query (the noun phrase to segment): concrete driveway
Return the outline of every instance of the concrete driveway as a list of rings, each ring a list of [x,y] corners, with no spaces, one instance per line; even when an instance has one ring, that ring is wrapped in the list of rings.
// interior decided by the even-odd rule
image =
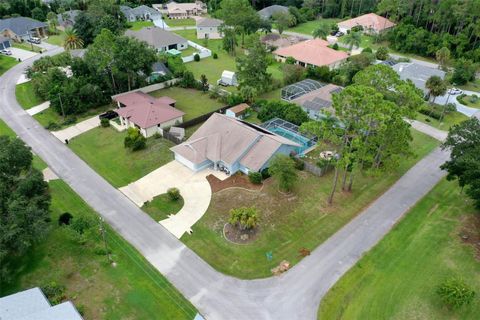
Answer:
[[[22,62],[23,61],[30,58],[35,56],[39,54],[38,53],[22,49],[13,47],[11,47],[7,50],[10,50],[12,53],[11,57],[15,58],[18,60],[19,58]]]
[[[159,222],[176,237],[179,238],[186,232],[191,233],[191,228],[203,215],[207,210],[210,203],[212,192],[209,184],[205,177],[212,173],[221,180],[228,178],[223,172],[215,171],[211,169],[206,169],[196,173],[174,160],[159,168],[138,180],[120,189],[127,197],[140,207],[147,201],[151,201],[155,196],[166,193],[169,188],[175,187],[179,189],[184,201],[184,206],[177,214],[173,215],[166,219]]]
[[[52,131],[52,134],[65,144],[65,139],[69,140],[100,125],[100,120],[98,115],[81,122],[62,130],[56,131]]]
[[[471,117],[480,110],[478,109],[469,107],[462,104],[457,100],[458,95],[450,95],[450,97],[447,93],[446,95],[437,97],[434,102],[440,105],[443,105],[447,103],[453,103],[457,106],[457,111],[469,117]],[[480,93],[471,91],[464,90],[463,94],[470,95],[475,95],[479,96],[480,94]]]

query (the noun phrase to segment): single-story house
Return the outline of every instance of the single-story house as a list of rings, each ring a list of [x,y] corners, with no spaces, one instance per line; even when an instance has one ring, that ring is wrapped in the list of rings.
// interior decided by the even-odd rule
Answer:
[[[358,26],[362,26],[365,33],[373,34],[377,34],[387,29],[391,28],[396,25],[391,21],[385,18],[374,13],[365,14],[348,20],[342,21],[337,24],[340,32],[346,33],[354,27]]]
[[[392,67],[399,75],[402,80],[410,79],[415,85],[415,86],[423,91],[425,96],[429,95],[428,89],[426,89],[426,83],[428,79],[432,76],[438,76],[443,79],[445,78],[446,74],[445,72],[441,70],[436,68],[432,68],[422,65],[414,63],[398,63],[392,66]]]
[[[33,37],[44,38],[47,34],[47,24],[27,17],[13,17],[15,18],[0,19],[0,35],[7,37],[17,42],[21,42],[29,39]]]
[[[330,69],[334,69],[350,56],[344,51],[338,51],[328,47],[329,43],[327,41],[320,39],[313,39],[309,40],[303,41],[290,46],[277,49],[273,52],[277,60],[283,62],[289,57],[295,58],[296,63],[304,67],[313,66],[328,66]]]
[[[128,30],[125,33],[126,36],[129,36],[145,42],[159,51],[167,51],[173,49],[179,50],[183,50],[188,48],[188,40],[172,32],[156,27],[146,27],[138,31]]]
[[[129,22],[141,21],[150,20],[157,20],[162,18],[161,13],[154,9],[145,5],[141,5],[137,7],[133,8],[123,5],[121,7],[120,5],[120,10],[124,15]]]
[[[26,290],[0,298],[0,319],[9,320],[17,319],[20,320],[27,320],[31,319],[42,320],[46,319],[51,320],[82,320],[83,318],[72,303],[73,302],[68,301],[52,306],[49,301],[40,288],[36,287],[31,289]]]
[[[218,19],[204,18],[196,21],[196,27],[197,39],[219,39],[223,38],[223,35],[219,28],[223,25],[223,21]]]
[[[240,171],[246,174],[263,170],[269,166],[269,161],[277,154],[283,154],[287,155],[297,151],[300,145],[279,135],[253,124],[223,115],[215,112],[187,141],[171,148],[174,153],[176,160],[195,172],[211,166],[216,170],[224,167],[231,175]]]
[[[117,102],[118,107],[115,111],[119,116],[122,125],[128,127],[135,127],[139,129],[142,135],[147,138],[152,136],[156,133],[162,133],[162,129],[164,129],[179,124],[183,122],[183,116],[185,113],[175,108],[176,101],[169,97],[164,96],[159,98],[155,98],[147,94],[140,91],[136,91],[116,96],[112,99]]]
[[[300,36],[284,35],[286,34],[281,35],[277,33],[269,33],[263,36],[262,36],[260,40],[265,46],[271,50],[276,50],[274,49],[280,48],[287,47],[300,42],[303,41],[307,40],[307,38],[299,37]]]
[[[0,35],[0,50],[4,50],[10,48],[11,46],[10,39],[4,36]]]
[[[154,4],[153,7],[157,10],[163,14],[167,15],[171,19],[185,19],[205,14],[207,13],[207,5],[201,1],[198,0],[192,3],[178,3],[174,1],[171,1],[165,4]]]
[[[251,107],[247,104],[245,103],[241,103],[226,110],[226,111],[225,115],[230,117],[239,119],[243,119],[249,115]]]
[[[58,25],[64,28],[69,28],[73,27],[79,14],[83,11],[80,10],[71,10],[67,11],[63,12],[65,13],[59,14],[57,16]]]
[[[311,119],[317,120],[323,117],[326,111],[330,113],[334,112],[332,105],[333,104],[332,95],[341,91],[343,88],[339,86],[332,84],[328,84],[318,89],[309,92],[289,101],[298,105],[308,114]]]
[[[272,5],[267,7],[266,7],[258,11],[259,16],[263,19],[265,20],[269,20],[274,14],[279,13],[288,13],[289,11],[288,7],[279,5]]]

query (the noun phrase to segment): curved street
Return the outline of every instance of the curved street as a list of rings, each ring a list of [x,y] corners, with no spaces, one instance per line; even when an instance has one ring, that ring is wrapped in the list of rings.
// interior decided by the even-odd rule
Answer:
[[[197,307],[200,312],[208,319],[316,319],[320,300],[334,283],[389,231],[392,226],[446,174],[438,168],[448,157],[448,153],[437,149],[420,161],[379,198],[354,219],[289,271],[281,276],[256,280],[241,280],[226,276],[216,271],[160,225],[152,220],[124,195],[109,184],[66,146],[41,126],[18,105],[15,96],[15,85],[23,70],[41,55],[16,65],[0,78],[0,116],[49,166],[59,176],[128,241],[140,251],[150,263],[154,266]],[[47,54],[57,54],[61,49],[54,49]]]

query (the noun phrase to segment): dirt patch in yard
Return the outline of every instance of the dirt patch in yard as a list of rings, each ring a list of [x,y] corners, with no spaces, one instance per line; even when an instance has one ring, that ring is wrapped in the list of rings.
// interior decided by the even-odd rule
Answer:
[[[259,232],[258,227],[252,229],[242,230],[237,227],[233,226],[229,223],[225,223],[223,231],[224,236],[227,240],[236,244],[248,244],[254,242],[258,236]]]
[[[262,185],[256,185],[250,182],[247,176],[241,173],[236,174],[222,181],[213,175],[206,176],[206,178],[210,185],[213,193],[229,188],[240,188],[250,190],[262,190]]]
[[[474,248],[475,252],[475,258],[480,261],[480,217],[477,213],[472,215],[466,215],[462,217],[462,227],[460,231],[459,235],[462,241],[466,244],[470,245]]]

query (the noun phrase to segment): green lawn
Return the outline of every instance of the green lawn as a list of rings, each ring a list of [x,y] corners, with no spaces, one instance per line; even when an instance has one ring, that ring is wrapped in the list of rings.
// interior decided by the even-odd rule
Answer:
[[[155,26],[154,25],[152,21],[136,21],[134,22],[129,22],[129,29],[134,30],[132,31],[137,31],[142,29],[145,27]]]
[[[165,22],[169,27],[175,27],[192,26],[196,26],[196,22],[195,20],[191,18],[185,19],[171,19],[167,18],[166,17]]]
[[[184,204],[183,198],[176,201],[171,200],[166,193],[157,196],[151,201],[146,204],[141,209],[146,212],[153,220],[158,221],[168,218],[169,215],[173,215],[180,211]]]
[[[4,121],[0,119],[0,135],[6,135],[12,137],[16,136],[15,135],[14,131],[10,129]]]
[[[476,79],[472,82],[469,82],[465,85],[460,85],[457,87],[463,90],[473,91],[478,92],[480,93],[480,79]]]
[[[21,107],[25,109],[29,109],[40,104],[44,102],[40,97],[38,97],[34,90],[34,89],[33,85],[31,81],[20,84],[16,86],[16,88],[15,95],[16,93],[16,98]]]
[[[476,99],[472,99],[473,96],[471,96],[466,95],[461,98],[458,95],[456,98],[460,103],[469,107],[474,108],[480,109],[480,98],[477,97]]]
[[[370,175],[359,175],[356,179],[352,193],[336,192],[333,206],[330,207],[325,203],[331,188],[332,172],[322,177],[317,177],[305,172],[299,172],[300,179],[296,185],[294,196],[286,196],[278,192],[277,186],[271,179],[266,182],[260,193],[241,190],[225,190],[214,194],[207,213],[193,227],[193,234],[181,237],[182,241],[220,272],[242,278],[257,278],[271,276],[270,269],[276,266],[284,259],[295,265],[301,258],[299,252],[303,248],[313,250],[348,222],[379,196],[413,165],[440,144],[436,140],[413,130],[414,139],[412,149],[416,153],[416,157],[402,159],[394,171],[390,174]],[[259,237],[250,245],[235,245],[225,240],[222,234],[223,226],[228,221],[229,209],[253,205],[259,209]],[[273,258],[270,262],[266,258],[266,253],[273,251]]]
[[[198,52],[198,50],[190,46],[186,49],[181,51],[181,55],[182,57],[186,57]]]
[[[418,112],[416,121],[417,120],[425,123],[438,129],[445,130],[443,131],[448,131],[450,127],[454,125],[464,121],[468,119],[468,117],[459,112],[456,111],[446,114],[441,122],[438,120],[423,114],[419,113]]]
[[[67,227],[59,227],[57,221],[60,213],[69,212],[76,218],[82,216],[90,218],[96,223],[98,216],[92,209],[61,180],[56,180],[49,183],[52,198],[51,213],[52,221],[50,233],[46,239],[34,247],[18,265],[14,278],[14,282],[8,285],[2,285],[0,292],[2,296],[36,286],[43,286],[52,282],[66,286],[65,295],[67,300],[71,300],[84,314],[84,319],[156,319],[160,318],[171,319],[193,319],[196,313],[195,308],[151,265],[130,245],[107,225],[107,242],[117,265],[114,267],[108,263],[106,256],[98,253],[104,248],[98,228],[93,227],[91,231],[85,234],[86,243],[82,244],[74,238],[71,230]]]
[[[69,124],[65,125],[63,117],[54,110],[55,109],[51,107],[33,116],[42,126],[47,127],[49,124],[54,123],[60,126],[60,129],[73,125]],[[78,115],[74,115],[77,123],[99,114],[114,108],[109,104],[105,105],[97,108],[91,109],[82,114]],[[67,116],[68,118],[73,116]]]
[[[151,92],[150,94],[155,97],[168,96],[176,100],[177,100],[176,107],[187,114],[184,117],[184,121],[190,120],[199,116],[218,109],[224,105],[216,100],[210,99],[208,93],[202,93],[201,91],[193,89],[186,89],[178,87],[171,87]]]
[[[63,46],[64,39],[65,37],[65,32],[60,30],[57,30],[57,34],[51,35],[44,41],[50,44],[59,46]]]
[[[8,70],[17,64],[18,62],[16,59],[8,56],[0,55],[0,76]]]
[[[317,20],[309,21],[298,25],[292,28],[287,29],[286,31],[300,33],[308,35],[312,35],[313,31],[319,27],[322,23],[336,23],[340,21],[342,19],[319,19]]]
[[[152,138],[147,139],[147,148],[139,151],[133,152],[124,147],[124,139],[126,132],[119,133],[115,129],[98,127],[80,135],[71,140],[69,144],[72,150],[115,187],[121,187],[139,179],[147,174],[174,159],[173,158],[173,153],[168,149],[174,145],[169,140]]]
[[[474,257],[475,253],[472,247],[463,243],[460,237],[465,226],[478,233],[472,218],[480,213],[473,208],[470,200],[460,192],[457,182],[448,182],[444,180],[437,185],[425,198],[418,203],[398,225],[375,247],[360,260],[329,292],[320,305],[318,319],[477,319],[480,312],[480,284],[479,261]],[[436,288],[442,281],[453,276],[461,276],[476,291],[477,295],[471,305],[453,311],[446,308],[440,303]]]
[[[29,51],[36,52],[41,52],[43,49],[40,47],[30,43],[26,42],[19,43],[17,42],[12,42],[12,45],[13,47]]]

